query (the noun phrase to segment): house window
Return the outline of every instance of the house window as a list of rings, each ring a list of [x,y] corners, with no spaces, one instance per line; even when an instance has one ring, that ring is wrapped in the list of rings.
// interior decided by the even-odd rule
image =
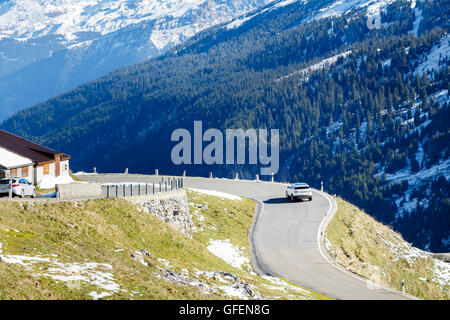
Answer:
[[[28,177],[28,167],[22,167],[21,170],[21,177],[26,177],[24,178]]]
[[[11,177],[17,177],[18,173],[18,169],[16,167],[15,169],[11,169]]]
[[[50,164],[46,163],[48,164],[44,164],[43,167],[43,173],[44,175],[48,175],[50,172]]]

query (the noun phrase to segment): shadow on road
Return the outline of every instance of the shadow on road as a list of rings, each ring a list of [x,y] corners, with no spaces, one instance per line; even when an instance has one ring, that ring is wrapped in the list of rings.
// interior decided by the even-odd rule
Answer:
[[[280,198],[272,198],[265,201],[263,202],[266,204],[274,204],[287,203],[291,202],[286,198],[284,197]]]

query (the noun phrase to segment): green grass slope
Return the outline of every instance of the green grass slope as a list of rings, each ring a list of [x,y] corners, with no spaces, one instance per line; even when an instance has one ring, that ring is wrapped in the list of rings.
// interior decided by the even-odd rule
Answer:
[[[405,283],[406,293],[425,299],[449,299],[450,279],[450,265],[432,258],[428,253],[413,247],[398,234],[389,227],[380,223],[356,207],[345,201],[338,199],[338,209],[335,215],[327,227],[325,244],[331,257],[337,257],[337,262],[348,270],[369,280],[367,284],[375,283],[401,291],[403,279]]]
[[[249,265],[240,267],[231,265],[208,250],[211,240],[225,240],[239,247],[243,256],[250,257],[247,234],[252,222],[254,203],[249,200],[229,200],[190,192],[190,205],[193,211],[196,230],[191,239],[124,199],[107,199],[71,202],[0,202],[0,299],[249,299],[256,298],[279,299],[322,299],[326,298],[280,279],[256,276]]]

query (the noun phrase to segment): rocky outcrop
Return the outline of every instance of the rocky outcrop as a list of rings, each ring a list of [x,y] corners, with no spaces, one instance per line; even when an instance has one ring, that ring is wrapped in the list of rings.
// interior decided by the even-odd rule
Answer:
[[[175,228],[190,238],[191,235],[193,224],[192,216],[189,211],[188,198],[184,190],[179,190],[170,192],[152,195],[127,197],[125,199],[138,205],[142,208],[143,211],[153,215]]]

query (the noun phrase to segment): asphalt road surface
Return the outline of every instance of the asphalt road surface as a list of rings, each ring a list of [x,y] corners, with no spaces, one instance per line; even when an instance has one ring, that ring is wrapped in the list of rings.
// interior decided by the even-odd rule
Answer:
[[[257,253],[258,268],[268,274],[284,278],[303,287],[330,297],[338,299],[362,299],[375,300],[408,299],[404,296],[372,285],[367,282],[349,275],[327,262],[320,252],[318,245],[318,232],[321,222],[330,208],[330,203],[325,196],[315,191],[311,202],[296,202],[292,203],[285,199],[285,186],[274,183],[221,179],[193,178],[187,176],[184,180],[184,187],[220,191],[259,200],[263,203],[254,232],[253,245]],[[161,177],[138,175],[100,175],[98,176],[81,176],[86,180],[104,183],[109,182],[159,182]]]

